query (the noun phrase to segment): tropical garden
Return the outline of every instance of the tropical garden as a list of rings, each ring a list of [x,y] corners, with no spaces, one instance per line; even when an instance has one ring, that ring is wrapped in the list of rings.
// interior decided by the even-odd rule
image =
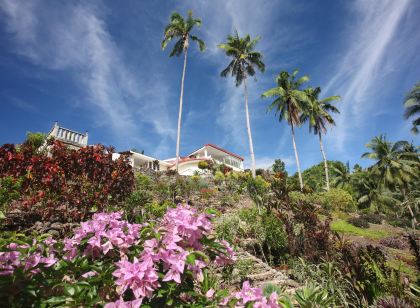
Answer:
[[[207,171],[189,177],[181,176],[175,171],[132,170],[126,154],[112,160],[113,148],[100,145],[72,149],[39,133],[28,133],[22,144],[4,144],[0,150],[0,304],[5,307],[418,307],[420,302],[420,234],[418,230],[420,215],[420,167],[419,146],[407,141],[389,141],[385,135],[373,136],[361,158],[372,163],[367,168],[329,159],[322,138],[335,123],[334,116],[339,113],[339,96],[322,97],[321,87],[308,87],[309,77],[297,71],[280,71],[271,89],[261,89],[261,97],[267,101],[267,110],[289,126],[297,167],[297,174],[288,174],[280,158],[268,169],[256,169],[249,108],[248,83],[252,77],[265,71],[264,55],[256,50],[260,37],[241,36],[236,31],[218,46],[230,60],[220,77],[233,77],[236,86],[244,90],[244,108],[251,164],[250,170],[236,172],[224,165],[201,163],[199,168]],[[185,19],[180,13],[172,13],[161,44],[163,50],[174,40],[171,56],[183,56],[176,148],[176,167],[179,161],[184,86],[189,48],[196,43],[200,51],[205,51],[205,43],[195,34],[202,22],[189,11]],[[320,163],[301,171],[295,131],[304,125],[319,141]],[[420,88],[417,84],[403,100],[404,117],[411,121],[413,134],[417,134],[420,121]]]

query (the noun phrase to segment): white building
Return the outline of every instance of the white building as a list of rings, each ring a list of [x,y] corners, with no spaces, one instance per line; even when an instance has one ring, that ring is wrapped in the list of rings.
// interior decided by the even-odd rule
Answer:
[[[198,149],[190,154],[186,157],[181,159],[178,165],[178,170],[179,174],[184,175],[193,175],[195,171],[199,171],[198,165],[200,161],[211,161],[216,164],[223,164],[231,168],[235,171],[243,171],[244,169],[243,164],[244,158],[238,155],[228,151],[224,149],[213,144],[205,144],[204,146]],[[175,169],[175,166],[171,167],[171,168]]]
[[[87,132],[83,133],[78,132],[62,127],[58,125],[58,122],[55,122],[54,125],[48,134],[46,139],[48,140],[51,137],[62,142],[67,146],[70,148],[77,149],[84,147],[88,145],[88,134]]]
[[[207,144],[185,157],[180,158],[178,165],[178,173],[181,175],[194,175],[195,171],[202,172],[202,171],[198,166],[199,162],[204,161],[208,161],[217,164],[223,164],[231,168],[235,171],[243,171],[244,169],[243,164],[244,158],[238,155],[212,144]],[[117,159],[122,154],[129,154],[129,160],[131,165],[135,170],[150,169],[157,171],[176,170],[176,158],[172,158],[164,160],[159,160],[155,158],[132,151],[113,153],[113,159]]]
[[[129,155],[128,159],[130,164],[135,170],[150,169],[157,171],[165,171],[169,169],[172,165],[171,163],[164,161],[133,151],[125,151],[127,152],[113,153],[113,160],[115,160],[119,158],[121,154],[127,154]]]

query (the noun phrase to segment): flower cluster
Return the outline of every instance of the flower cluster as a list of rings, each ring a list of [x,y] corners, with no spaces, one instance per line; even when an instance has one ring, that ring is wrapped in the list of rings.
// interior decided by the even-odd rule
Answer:
[[[56,251],[53,246],[57,242],[51,238],[48,238],[39,243],[35,240],[33,241],[32,246],[25,244],[10,243],[7,247],[7,251],[0,252],[0,275],[4,276],[7,275],[12,275],[16,269],[20,268],[32,275],[36,274],[40,272],[40,266],[49,267],[55,264],[58,260],[55,256]]]
[[[252,288],[247,280],[243,284],[242,289],[234,294],[233,296],[227,297],[219,304],[222,306],[232,306],[230,304],[232,300],[235,302],[235,308],[249,307],[251,303],[253,308],[278,308],[282,307],[278,303],[278,297],[276,292],[272,293],[269,298],[265,297],[261,288]]]
[[[118,291],[122,296],[127,289],[131,289],[136,300],[129,303],[133,306],[139,306],[145,297],[151,298],[154,290],[160,286],[157,269],[162,267],[165,274],[161,282],[173,281],[181,285],[181,276],[187,270],[191,272],[194,278],[198,281],[203,281],[203,269],[209,264],[204,260],[194,258],[192,262],[188,263],[186,258],[195,250],[203,250],[203,244],[199,241],[209,234],[213,230],[209,215],[199,214],[188,205],[180,205],[176,208],[170,209],[164,217],[162,223],[156,230],[162,235],[159,239],[154,238],[144,242],[144,249],[140,256],[140,259],[134,258],[133,263],[127,260],[123,260],[117,263],[117,269],[113,274],[117,279],[115,283],[118,285]],[[226,241],[222,244],[228,252],[223,258],[228,263],[229,257],[233,257],[233,251]],[[107,304],[107,308],[116,307],[122,303],[121,300],[117,302]]]
[[[139,232],[142,226],[138,224],[131,224],[121,219],[122,213],[116,212],[114,213],[102,213],[94,214],[92,220],[81,223],[80,227],[76,229],[73,237],[64,239],[64,251],[66,254],[65,259],[74,259],[78,254],[80,248],[85,245],[81,244],[86,242],[82,255],[89,256],[96,258],[102,254],[106,255],[109,251],[117,249],[124,254],[132,245],[134,245],[139,237]]]

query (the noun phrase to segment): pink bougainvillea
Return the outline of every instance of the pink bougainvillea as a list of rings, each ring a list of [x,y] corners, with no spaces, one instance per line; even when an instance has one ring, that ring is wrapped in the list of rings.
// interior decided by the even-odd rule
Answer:
[[[53,246],[57,242],[51,238],[48,238],[39,243],[35,239],[32,244],[32,248],[35,247],[33,251],[29,251],[30,245],[24,244],[10,243],[7,247],[8,251],[4,251],[0,252],[0,275],[12,275],[17,268],[21,268],[31,275],[36,274],[40,272],[40,266],[49,267],[55,264],[58,260],[56,257],[56,252]]]
[[[276,292],[272,293],[269,298],[265,297],[261,288],[252,288],[249,282],[245,281],[242,286],[242,288],[240,291],[236,292],[230,297],[226,297],[220,304],[220,306],[232,306],[228,304],[230,304],[232,300],[236,301],[234,305],[235,308],[242,308],[250,306],[256,308],[279,308],[283,307],[278,304],[278,297]]]

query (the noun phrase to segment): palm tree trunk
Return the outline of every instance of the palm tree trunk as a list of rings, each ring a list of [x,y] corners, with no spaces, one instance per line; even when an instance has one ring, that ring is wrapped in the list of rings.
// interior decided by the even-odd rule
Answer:
[[[182,116],[183,98],[184,88],[184,84],[186,69],[187,57],[187,53],[188,49],[186,48],[184,52],[184,61],[182,77],[181,84],[181,91],[180,95],[179,112],[178,119],[177,134],[176,155],[176,171],[178,174],[178,166],[180,157],[179,153],[180,143],[181,123]]]
[[[298,174],[300,184],[300,188],[302,192],[303,190],[303,182],[300,167],[299,159],[296,145],[295,141],[294,128],[293,124],[291,124],[292,133],[292,137],[293,145],[296,161]]]
[[[249,115],[248,104],[248,94],[246,82],[246,79],[244,79],[244,83],[245,101],[245,105],[246,119],[247,129],[249,142],[251,161],[252,166],[251,164],[252,177],[255,178],[256,174],[255,168],[255,160],[253,147],[253,143],[251,131]]]
[[[330,189],[329,177],[328,166],[326,157],[325,152],[323,146],[321,132],[319,131],[318,133],[319,137],[320,149],[323,157],[326,180],[326,184],[327,190],[328,192]]]

